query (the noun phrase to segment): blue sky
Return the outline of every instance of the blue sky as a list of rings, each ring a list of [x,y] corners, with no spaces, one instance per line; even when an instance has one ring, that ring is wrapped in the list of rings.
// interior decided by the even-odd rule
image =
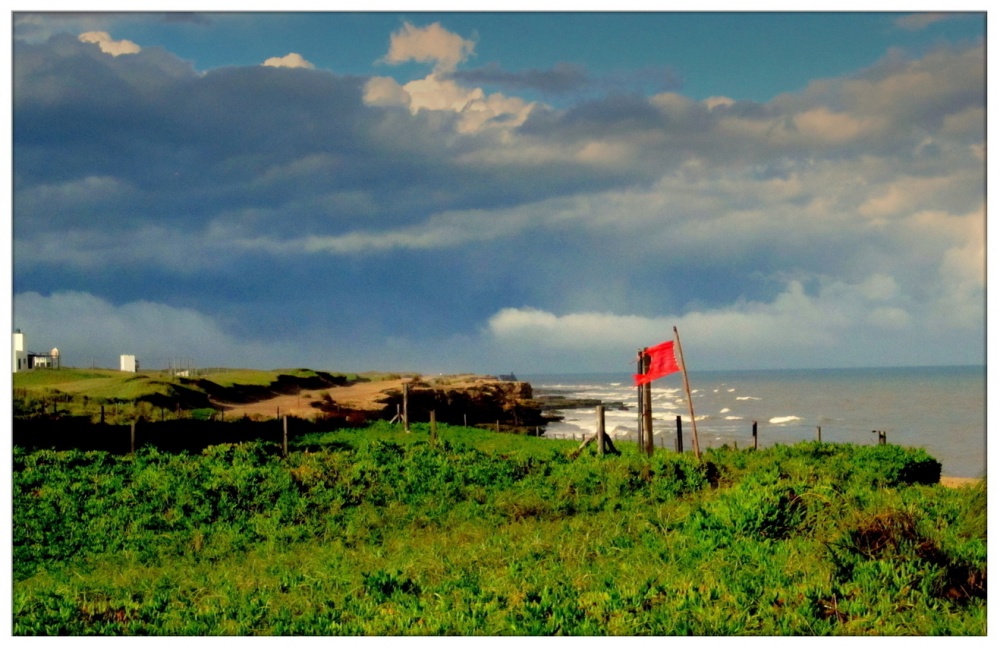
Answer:
[[[112,366],[120,353],[135,353],[146,368],[186,358],[201,366],[491,372],[629,371],[636,348],[667,339],[678,325],[691,369],[791,368],[985,363],[985,38],[985,14],[871,13],[409,13],[13,14],[13,326],[25,331],[31,349],[61,348],[65,364]]]

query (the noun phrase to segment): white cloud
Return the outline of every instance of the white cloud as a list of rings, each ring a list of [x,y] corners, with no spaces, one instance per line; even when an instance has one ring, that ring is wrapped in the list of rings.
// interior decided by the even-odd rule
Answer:
[[[135,43],[128,40],[120,40],[116,41],[112,39],[109,33],[101,31],[91,31],[80,34],[78,38],[82,42],[98,44],[102,52],[116,57],[125,54],[135,54],[141,52],[141,47]]]
[[[412,98],[404,88],[392,78],[375,76],[369,79],[364,88],[363,100],[366,104],[376,106],[409,106]]]
[[[436,70],[450,71],[474,53],[475,43],[445,29],[438,22],[425,27],[417,27],[406,21],[402,28],[391,35],[389,51],[383,59],[387,63],[396,64],[412,61],[424,63],[434,63]]]
[[[43,295],[32,291],[14,295],[14,326],[25,332],[29,349],[42,350],[58,347],[66,366],[88,366],[93,362],[102,367],[116,367],[119,354],[135,354],[143,366],[151,369],[166,367],[171,358],[192,358],[196,364],[262,367],[282,367],[292,358],[292,347],[276,341],[266,344],[240,340],[226,332],[217,320],[195,310],[146,301],[139,301],[116,305],[90,293],[67,291]]]
[[[301,68],[313,69],[315,65],[303,58],[300,54],[292,52],[282,57],[273,57],[266,59],[262,65],[270,67]]]
[[[557,353],[565,357],[586,357],[592,363],[623,364],[637,348],[673,338],[673,326],[677,326],[692,357],[699,359],[699,369],[789,367],[807,367],[823,359],[835,366],[866,366],[877,364],[976,362],[975,357],[957,358],[948,355],[949,349],[965,347],[963,335],[935,339],[935,345],[921,344],[934,336],[933,314],[921,314],[905,296],[898,296],[895,279],[882,275],[875,275],[853,284],[832,280],[821,281],[819,289],[809,293],[799,281],[789,281],[784,291],[768,302],[739,301],[726,307],[693,310],[664,316],[645,316],[599,312],[557,314],[530,307],[501,309],[490,318],[483,333],[510,356],[529,364],[533,355]]]

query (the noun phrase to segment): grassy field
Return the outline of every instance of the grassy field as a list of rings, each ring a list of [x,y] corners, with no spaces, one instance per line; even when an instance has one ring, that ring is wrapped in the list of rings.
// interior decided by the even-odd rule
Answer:
[[[60,414],[98,418],[101,404],[118,404],[115,412],[126,418],[134,419],[137,414],[149,415],[150,406],[163,407],[168,411],[212,408],[214,401],[250,402],[327,383],[331,385],[370,380],[367,376],[355,374],[334,374],[306,369],[251,370],[243,369],[224,369],[203,371],[193,378],[173,376],[166,372],[148,371],[134,373],[111,370],[66,368],[57,370],[40,370],[13,373],[15,415],[26,415],[57,410]]]
[[[939,486],[940,465],[920,449],[809,443],[758,451],[711,449],[702,461],[660,450],[647,459],[626,443],[621,456],[570,455],[574,443],[442,426],[433,444],[426,425],[415,425],[410,435],[386,423],[369,428],[298,438],[287,458],[264,443],[213,446],[200,454],[168,454],[149,448],[125,457],[93,452],[15,451],[13,481],[13,632],[17,635],[550,635],[983,635],[986,631],[986,485],[952,490]]]

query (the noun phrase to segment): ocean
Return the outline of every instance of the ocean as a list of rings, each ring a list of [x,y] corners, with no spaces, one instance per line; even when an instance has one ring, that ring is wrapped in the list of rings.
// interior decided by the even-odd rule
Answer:
[[[986,472],[986,368],[981,366],[938,367],[688,372],[701,449],[735,444],[741,449],[752,445],[752,423],[758,422],[758,447],[816,439],[819,426],[823,442],[873,444],[878,440],[874,430],[885,431],[888,443],[925,449],[942,464],[942,475],[961,477],[984,477]],[[560,395],[572,398],[600,399],[604,403],[622,402],[622,408],[605,407],[606,430],[617,441],[635,442],[638,422],[637,393],[630,373],[604,374],[538,374],[518,377],[532,384],[535,395]],[[681,374],[675,373],[652,383],[654,442],[657,447],[674,448],[677,415],[681,415],[685,450],[692,450],[690,417]],[[548,425],[545,437],[579,438],[596,430],[596,408],[558,410],[565,419]]]

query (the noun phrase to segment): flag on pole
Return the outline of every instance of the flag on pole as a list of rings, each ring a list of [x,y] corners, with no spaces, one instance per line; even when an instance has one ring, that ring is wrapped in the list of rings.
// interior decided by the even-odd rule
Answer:
[[[646,374],[634,374],[635,386],[642,385],[672,373],[680,371],[674,353],[674,341],[667,341],[646,349],[645,352],[650,358],[650,364]]]

